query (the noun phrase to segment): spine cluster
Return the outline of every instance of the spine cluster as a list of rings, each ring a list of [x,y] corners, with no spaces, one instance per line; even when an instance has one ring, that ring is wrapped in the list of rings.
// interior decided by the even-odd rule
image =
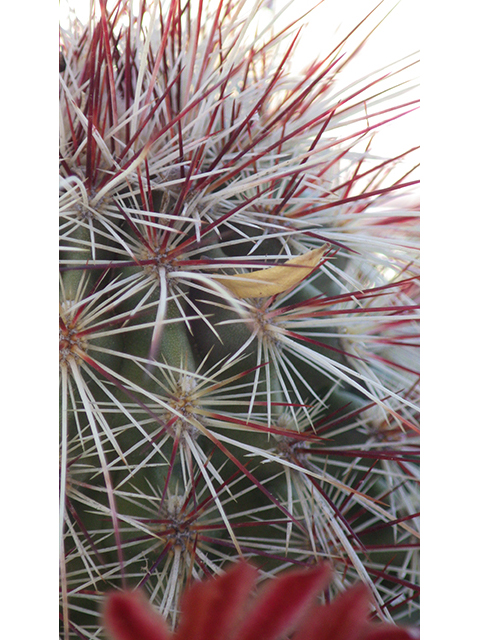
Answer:
[[[400,79],[412,61],[393,66],[347,90],[341,88],[342,71],[357,50],[347,41],[308,66],[298,78],[287,68],[299,35],[298,25],[275,32],[275,17],[261,0],[143,2],[136,11],[130,0],[99,1],[85,26],[74,19],[61,29],[60,106],[60,402],[61,614],[64,638],[99,638],[99,606],[110,589],[142,587],[158,611],[175,627],[181,592],[196,578],[218,574],[236,558],[251,559],[266,579],[291,566],[310,566],[327,559],[335,570],[330,589],[332,596],[360,579],[373,592],[377,618],[389,621],[415,620],[418,603],[418,394],[418,216],[410,150],[396,158],[378,158],[369,149],[374,132],[415,108]],[[398,104],[384,108],[382,99],[394,94]]]

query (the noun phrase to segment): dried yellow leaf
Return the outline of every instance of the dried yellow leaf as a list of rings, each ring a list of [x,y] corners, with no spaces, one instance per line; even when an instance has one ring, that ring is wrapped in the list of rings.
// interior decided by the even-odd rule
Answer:
[[[214,276],[215,280],[223,285],[239,298],[254,298],[269,297],[287,291],[302,281],[320,262],[323,256],[332,246],[326,242],[322,247],[293,258],[280,265],[244,274],[237,274],[230,276]]]

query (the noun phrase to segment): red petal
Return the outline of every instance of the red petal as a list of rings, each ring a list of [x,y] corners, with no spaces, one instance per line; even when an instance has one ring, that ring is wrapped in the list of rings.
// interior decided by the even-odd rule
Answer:
[[[359,640],[364,638],[361,634],[367,623],[370,607],[370,595],[367,587],[362,584],[354,586],[338,596],[331,604],[316,607],[310,611],[308,617],[295,635],[293,640]]]
[[[234,640],[273,640],[291,630],[305,612],[315,595],[327,585],[330,579],[331,571],[328,565],[322,565],[313,569],[294,571],[274,580],[269,584],[260,601],[249,615],[248,619]]]
[[[418,635],[414,635],[403,628],[388,624],[376,624],[370,623],[365,628],[359,639],[362,640],[414,640],[420,636]]]
[[[239,619],[245,608],[246,603],[255,583],[257,572],[253,566],[240,562],[222,575],[203,582],[196,582],[183,596],[181,602],[181,616],[178,631],[174,636],[175,640],[220,640],[230,637],[234,628],[238,625]]]
[[[164,620],[160,615],[156,613],[151,605],[140,592],[111,592],[107,597],[104,612],[104,624],[113,640],[170,640],[171,637]]]

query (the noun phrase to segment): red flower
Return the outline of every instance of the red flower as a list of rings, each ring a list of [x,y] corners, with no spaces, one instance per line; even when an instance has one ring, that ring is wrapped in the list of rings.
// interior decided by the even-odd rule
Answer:
[[[257,577],[257,570],[247,563],[241,562],[234,566],[223,575],[196,583],[184,593],[181,603],[181,616],[178,629],[172,634],[164,621],[140,592],[116,592],[108,594],[104,614],[105,625],[113,640],[277,640],[292,632],[292,640],[411,640],[415,637],[404,628],[382,623],[374,623],[369,620],[370,596],[367,588],[361,584],[348,589],[328,605],[313,605],[314,597],[327,586],[331,575],[328,565],[319,565],[315,568],[292,571],[270,582],[253,604],[250,599]]]

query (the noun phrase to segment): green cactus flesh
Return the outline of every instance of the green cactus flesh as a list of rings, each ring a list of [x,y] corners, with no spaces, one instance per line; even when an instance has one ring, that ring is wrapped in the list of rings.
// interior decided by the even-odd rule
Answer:
[[[173,627],[177,623],[179,596],[192,579],[218,573],[238,557],[252,559],[265,579],[288,567],[328,560],[336,570],[331,595],[360,580],[371,588],[378,618],[415,622],[418,610],[418,263],[416,207],[396,201],[398,191],[413,197],[409,179],[388,178],[389,161],[368,153],[369,123],[359,118],[355,135],[344,137],[341,124],[359,117],[356,91],[333,92],[332,83],[341,73],[335,51],[298,78],[286,68],[295,25],[280,37],[252,27],[260,2],[248,13],[247,2],[205,3],[197,15],[187,0],[133,11],[128,1],[94,15],[86,26],[75,21],[61,32],[64,67],[61,71],[60,184],[61,269],[60,273],[61,577],[62,638],[102,638],[100,612],[104,594],[112,588],[141,586]],[[330,247],[307,276],[269,297],[237,297],[219,277],[271,269],[326,245]],[[397,69],[386,74],[394,93]]]

